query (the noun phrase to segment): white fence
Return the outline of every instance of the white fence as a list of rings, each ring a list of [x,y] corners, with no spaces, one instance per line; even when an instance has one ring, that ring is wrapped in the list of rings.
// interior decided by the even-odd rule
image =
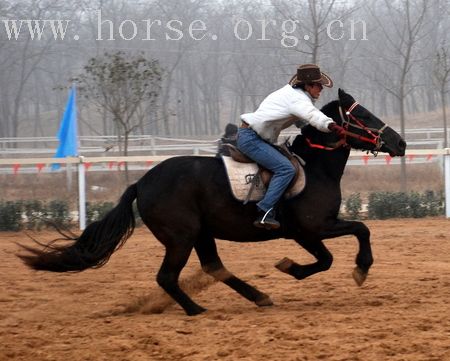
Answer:
[[[78,168],[79,186],[79,212],[80,228],[84,230],[86,213],[85,172],[113,170],[115,165],[120,166],[126,162],[134,164],[129,166],[129,170],[138,170],[147,169],[151,166],[168,158],[178,155],[193,155],[210,156],[216,154],[218,138],[207,140],[170,138],[147,135],[131,136],[129,140],[129,154],[135,154],[125,157],[116,155],[121,151],[117,136],[79,136],[80,144],[79,152],[84,156],[54,160],[53,156],[58,143],[57,137],[23,138],[0,138],[0,174],[52,172],[51,165],[56,162],[63,164],[76,164]],[[406,138],[408,145],[406,156],[407,164],[437,162],[444,167],[446,210],[446,217],[450,218],[450,148],[443,149],[444,132],[442,128],[423,128],[406,130]],[[382,154],[375,158],[358,151],[352,151],[348,165],[366,165],[399,164],[401,158],[395,158]],[[292,139],[298,134],[298,130],[289,129],[282,133],[283,137]]]
[[[174,156],[172,155],[166,155],[154,156],[151,155],[147,156],[108,157],[86,157],[82,156],[57,159],[57,163],[66,164],[76,164],[78,168],[78,177],[79,219],[80,229],[84,229],[86,225],[86,180],[85,173],[87,168],[89,168],[94,164],[114,162],[118,164],[126,162],[134,162],[157,163]],[[417,158],[444,157],[445,197],[446,217],[450,219],[450,147],[443,149],[435,149],[407,150],[406,157],[411,161]],[[23,165],[33,165],[37,166],[48,165],[55,163],[55,158],[17,158],[13,159],[0,159],[0,167],[12,168],[12,171],[17,170]],[[351,152],[350,162],[356,160],[369,163],[378,158],[370,158],[361,154],[361,152]],[[399,158],[392,158],[384,156],[378,157],[383,162],[399,162]]]
[[[188,153],[197,155],[202,154],[213,154],[216,152],[218,139],[207,140],[201,139],[159,137],[148,135],[143,135],[139,136],[130,136],[128,150],[129,154],[138,153],[143,153],[152,155],[165,154],[172,152],[176,154]],[[0,156],[36,154],[44,156],[48,155],[52,156],[58,146],[58,141],[56,137],[27,137],[23,138],[0,138]],[[88,154],[93,155],[113,155],[122,151],[121,146],[117,136],[81,136],[79,139],[79,153],[84,155]]]

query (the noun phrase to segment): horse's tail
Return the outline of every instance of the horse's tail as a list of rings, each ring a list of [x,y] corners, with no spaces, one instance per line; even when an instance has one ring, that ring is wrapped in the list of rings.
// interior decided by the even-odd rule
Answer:
[[[30,267],[37,270],[43,270],[57,272],[71,272],[81,271],[90,268],[98,268],[106,264],[113,252],[120,248],[133,233],[135,226],[135,219],[132,206],[133,202],[137,197],[137,187],[134,183],[124,192],[119,202],[104,218],[89,225],[75,241],[72,245],[64,247],[60,246],[48,246],[47,249],[39,250],[29,247],[21,246],[33,254],[18,256]]]

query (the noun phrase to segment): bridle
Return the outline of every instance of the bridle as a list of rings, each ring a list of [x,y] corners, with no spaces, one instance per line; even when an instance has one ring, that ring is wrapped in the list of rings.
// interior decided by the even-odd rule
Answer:
[[[389,126],[385,124],[379,129],[367,127],[362,120],[353,115],[352,112],[360,103],[354,102],[344,113],[343,107],[339,105],[339,112],[344,130],[341,134],[341,139],[331,147],[329,147],[317,144],[313,144],[309,139],[305,139],[310,147],[326,150],[334,150],[341,147],[351,147],[347,142],[347,137],[351,137],[367,143],[373,144],[375,147],[371,152],[376,156],[384,143],[381,138],[383,131]],[[365,136],[349,131],[350,126],[351,127],[362,130],[367,133]]]
[[[379,129],[367,127],[364,122],[353,115],[352,112],[359,104],[355,101],[345,113],[345,118],[342,106],[339,106],[339,111],[342,122],[342,125],[345,130],[344,137],[352,137],[364,142],[370,143],[376,145],[372,153],[376,154],[380,150],[384,143],[381,138],[383,131],[388,127],[386,123]],[[349,127],[360,129],[366,132],[368,136],[363,136],[349,131]],[[351,119],[353,123],[349,121]]]

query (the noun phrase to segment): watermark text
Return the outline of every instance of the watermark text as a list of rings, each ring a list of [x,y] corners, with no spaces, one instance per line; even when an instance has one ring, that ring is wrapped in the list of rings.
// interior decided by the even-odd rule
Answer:
[[[177,19],[164,20],[160,19],[145,19],[137,21],[130,19],[125,19],[121,21],[114,21],[104,16],[100,10],[96,10],[96,22],[94,38],[98,41],[113,41],[117,40],[130,41],[137,40],[148,42],[158,40],[177,41],[188,39],[196,41],[211,40],[215,41],[219,38],[214,31],[213,27],[209,27],[206,21],[198,19],[188,22]],[[279,41],[280,45],[287,48],[297,47],[301,41],[315,42],[319,40],[308,34],[302,34],[303,27],[299,20],[290,19],[286,20],[264,19],[250,21],[243,18],[231,18],[230,28],[232,29],[232,36],[239,41]],[[2,20],[3,30],[0,25],[0,38],[4,34],[8,40],[18,40],[28,37],[32,40],[52,39],[57,40],[79,40],[80,36],[74,32],[73,26],[69,27],[71,20],[8,20]],[[328,40],[333,41],[348,40],[346,41],[368,40],[366,23],[362,20],[351,20],[344,22],[337,19],[328,22],[321,32]],[[68,30],[72,31],[68,35]]]

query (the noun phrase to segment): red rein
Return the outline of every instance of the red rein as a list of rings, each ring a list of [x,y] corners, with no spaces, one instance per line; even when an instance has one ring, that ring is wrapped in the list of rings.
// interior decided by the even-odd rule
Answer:
[[[345,129],[343,137],[341,137],[340,141],[336,143],[334,147],[328,147],[323,145],[317,144],[312,143],[307,137],[306,139],[307,143],[309,147],[319,149],[332,151],[342,146],[348,145],[346,141],[346,136],[351,137],[359,140],[365,142],[372,144],[378,147],[380,138],[381,130],[379,130],[380,134],[376,135],[361,121],[352,115],[351,113],[358,104],[356,101],[346,112],[347,117],[353,120],[359,128],[365,131],[371,138],[364,136],[348,131],[348,128],[350,123],[349,121],[345,122],[341,112],[341,116],[343,121],[343,126]]]

